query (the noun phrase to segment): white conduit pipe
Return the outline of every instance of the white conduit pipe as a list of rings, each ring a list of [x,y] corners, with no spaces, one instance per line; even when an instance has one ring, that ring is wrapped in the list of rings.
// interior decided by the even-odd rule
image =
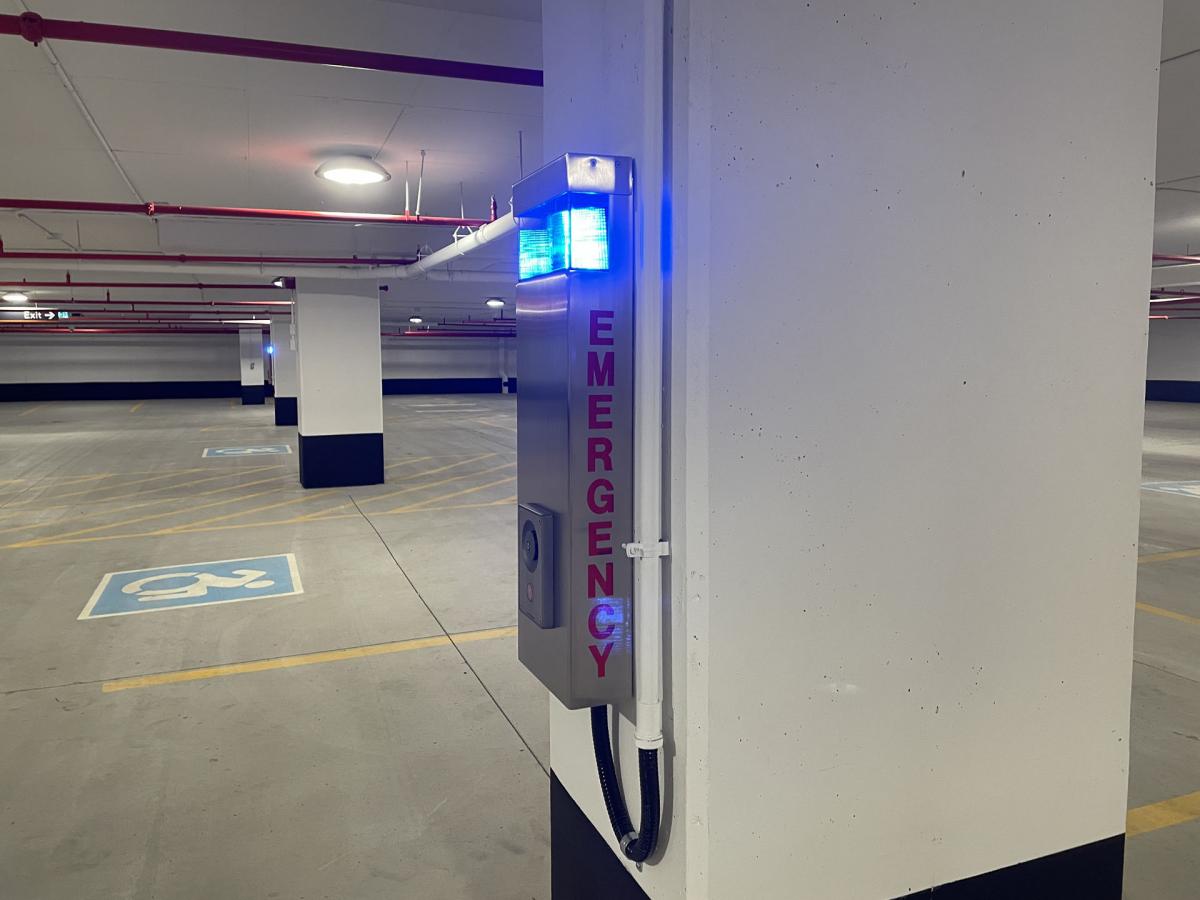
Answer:
[[[669,546],[662,538],[662,466],[663,320],[662,216],[664,181],[664,157],[662,141],[663,127],[663,79],[664,11],[662,1],[644,4],[644,85],[643,134],[647,135],[635,174],[641,206],[638,227],[644,238],[636,285],[635,340],[635,384],[634,543],[635,547],[633,580],[636,719],[635,744],[639,750],[657,750],[663,747],[663,617],[662,572]]]
[[[437,272],[431,271],[516,230],[515,218],[510,213],[480,227],[469,235],[408,265],[396,266],[289,266],[285,264],[225,264],[173,263],[166,257],[162,263],[81,260],[69,267],[79,271],[162,272],[166,271],[203,275],[246,275],[256,271],[267,277],[280,276],[357,280],[397,280],[421,276],[436,280],[506,283],[511,284],[516,278],[511,272],[463,271]],[[65,267],[60,262],[44,260],[7,260],[0,257],[0,269],[55,270]]]

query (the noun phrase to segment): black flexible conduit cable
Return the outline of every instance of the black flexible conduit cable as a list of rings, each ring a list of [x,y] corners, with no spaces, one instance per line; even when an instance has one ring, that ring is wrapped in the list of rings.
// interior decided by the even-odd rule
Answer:
[[[660,814],[660,803],[658,761],[658,749],[638,749],[641,798],[641,832],[635,832],[616,776],[612,752],[607,706],[593,706],[591,710],[592,737],[600,785],[611,825],[624,855],[633,862],[642,863],[654,853],[657,844]]]

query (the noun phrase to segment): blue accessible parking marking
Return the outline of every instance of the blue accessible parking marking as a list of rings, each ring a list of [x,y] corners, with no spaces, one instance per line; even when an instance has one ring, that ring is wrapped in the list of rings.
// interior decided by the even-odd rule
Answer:
[[[225,603],[288,596],[303,593],[294,555],[289,553],[270,556],[159,567],[106,574],[79,616],[79,620],[164,610],[196,605]]]
[[[239,447],[205,448],[201,456],[205,458],[216,457],[240,457],[285,454],[292,454],[291,446],[284,444],[260,445]]]
[[[1141,484],[1142,489],[1152,491],[1175,494],[1195,498],[1200,498],[1200,481],[1178,481],[1176,482],[1154,482]]]

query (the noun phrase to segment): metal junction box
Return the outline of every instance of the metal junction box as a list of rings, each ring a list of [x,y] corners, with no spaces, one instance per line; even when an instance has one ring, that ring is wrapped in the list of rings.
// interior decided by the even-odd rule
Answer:
[[[633,164],[630,158],[568,153],[515,185],[512,198],[519,228],[520,278],[516,291],[518,345],[519,659],[568,708],[619,703],[633,695],[631,563],[621,546],[632,540],[633,416]]]

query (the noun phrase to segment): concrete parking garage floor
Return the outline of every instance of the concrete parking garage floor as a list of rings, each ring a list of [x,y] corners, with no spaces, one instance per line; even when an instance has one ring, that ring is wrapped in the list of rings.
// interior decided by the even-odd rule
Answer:
[[[273,427],[270,407],[245,407],[222,400],[13,404],[0,405],[0,895],[11,900],[74,898],[467,898],[548,900],[545,694],[514,660],[514,398],[497,396],[385,397],[388,484],[307,492],[298,487],[294,454],[203,458],[203,449],[295,444],[294,430]],[[1193,900],[1200,864],[1200,405],[1149,404],[1147,411],[1135,666],[1126,897],[1132,900]],[[84,620],[77,619],[106,572],[294,553],[303,593]]]
[[[0,893],[7,900],[98,898],[548,898],[546,696],[514,659],[514,397],[385,397],[387,484],[373,487],[306,491],[298,485],[295,455],[202,458],[203,449],[295,443],[295,430],[274,427],[271,407],[243,407],[224,400],[18,404],[0,405]],[[83,620],[76,619],[106,572],[294,553],[302,594]]]

